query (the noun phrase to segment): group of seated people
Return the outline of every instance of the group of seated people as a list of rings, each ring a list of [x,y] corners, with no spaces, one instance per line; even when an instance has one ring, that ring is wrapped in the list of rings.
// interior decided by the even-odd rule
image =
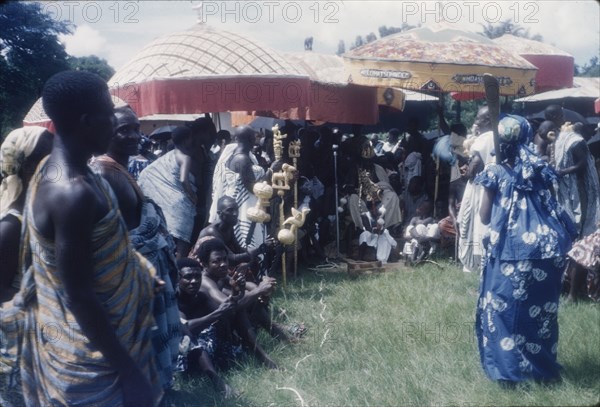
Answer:
[[[2,349],[13,363],[19,357],[24,395],[45,405],[50,401],[93,401],[90,378],[106,388],[105,401],[158,397],[173,386],[173,372],[194,368],[204,372],[226,397],[236,393],[217,373],[246,348],[268,368],[278,367],[257,342],[255,329],[262,328],[283,341],[292,342],[296,336],[270,318],[268,306],[286,257],[296,246],[306,258],[325,258],[325,247],[335,239],[333,224],[339,213],[346,256],[366,259],[368,249],[382,264],[391,260],[400,240],[405,256],[427,241],[430,255],[444,239],[458,240],[458,257],[466,269],[475,270],[481,258],[481,226],[477,225],[481,193],[471,181],[494,158],[489,113],[481,108],[469,137],[464,125],[442,126],[448,136],[435,147],[418,131],[418,123],[411,119],[406,134],[392,128],[385,143],[374,143],[357,129],[345,136],[326,127],[300,129],[287,124],[279,134],[238,127],[230,144],[228,134],[218,135],[213,121],[207,116],[172,131],[172,149],[139,165],[140,122],[130,106],[114,108],[109,98],[89,98],[89,94],[109,95],[105,84],[93,76],[78,71],[58,74],[44,87],[44,107],[58,131],[54,136],[44,128],[26,127],[10,133],[2,144],[2,205],[0,209],[0,249],[4,264],[0,278]],[[579,192],[577,203],[563,201],[572,211],[582,238],[596,235],[600,219],[598,177],[591,156],[572,127],[561,129],[562,119],[550,108],[547,122],[541,123],[531,147],[553,164],[565,183],[558,185],[559,197]],[[74,334],[89,338],[93,349],[100,350],[91,358],[85,344],[74,342],[68,350],[55,345],[43,349],[44,333],[31,326],[57,321],[77,325]],[[276,240],[284,218],[298,234],[298,246]],[[571,295],[575,296],[586,279],[585,272],[595,260],[588,260],[583,270],[573,267]],[[53,381],[46,376],[48,365],[63,372]],[[292,154],[295,141],[301,141],[300,157]],[[39,309],[53,309],[57,312],[46,314]],[[298,185],[296,203],[292,185]],[[84,375],[77,366],[89,366]],[[116,333],[98,335],[102,330]]]

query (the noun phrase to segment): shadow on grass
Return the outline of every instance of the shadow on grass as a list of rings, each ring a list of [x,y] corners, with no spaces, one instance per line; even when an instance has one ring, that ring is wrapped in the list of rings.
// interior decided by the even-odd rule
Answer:
[[[598,383],[600,383],[600,360],[595,359],[596,355],[580,353],[569,361],[564,363],[563,364],[563,378],[569,382],[576,383],[578,387],[587,388],[594,390],[598,390]]]

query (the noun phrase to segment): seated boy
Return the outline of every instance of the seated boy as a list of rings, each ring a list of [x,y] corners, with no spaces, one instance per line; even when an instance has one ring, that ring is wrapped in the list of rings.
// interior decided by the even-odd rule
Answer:
[[[180,346],[180,352],[177,363],[177,370],[188,372],[193,369],[198,369],[208,376],[217,390],[227,398],[235,395],[235,391],[222,379],[218,376],[214,363],[221,364],[221,368],[239,353],[240,349],[227,340],[231,335],[225,332],[233,324],[231,320],[237,307],[237,301],[245,293],[242,289],[236,297],[231,296],[219,305],[200,290],[202,279],[202,267],[195,259],[183,258],[177,261],[179,272],[179,280],[177,292],[178,305],[182,324],[183,337]],[[243,287],[243,279],[239,279],[238,284]]]
[[[203,282],[199,290],[213,302],[219,305],[226,302],[231,294],[235,295],[237,280],[229,275],[229,268],[227,247],[220,239],[212,238],[201,243],[198,250],[198,257],[203,268]],[[256,336],[247,311],[262,298],[269,296],[275,289],[275,280],[271,278],[264,278],[252,291],[246,291],[244,282],[244,288],[236,288],[245,292],[244,296],[238,301],[234,316],[234,328],[244,344],[251,349],[256,357],[269,368],[276,369],[277,365],[256,342]]]

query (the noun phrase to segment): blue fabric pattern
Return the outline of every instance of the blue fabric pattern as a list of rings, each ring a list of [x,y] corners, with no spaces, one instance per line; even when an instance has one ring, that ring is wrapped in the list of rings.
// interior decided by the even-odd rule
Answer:
[[[516,156],[512,168],[507,165],[490,165],[476,177],[475,181],[494,193],[489,235],[484,238],[485,253],[476,316],[476,331],[482,366],[486,374],[493,380],[516,382],[531,379],[543,381],[552,381],[560,378],[560,366],[557,361],[558,335],[558,325],[557,314],[565,255],[571,246],[571,237],[575,231],[573,223],[557,203],[551,191],[552,181],[557,177],[546,163],[533,154],[529,149],[520,144],[516,150]]]

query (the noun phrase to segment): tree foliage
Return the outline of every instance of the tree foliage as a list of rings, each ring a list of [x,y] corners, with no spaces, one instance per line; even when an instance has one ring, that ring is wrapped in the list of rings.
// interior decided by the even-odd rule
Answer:
[[[338,49],[336,53],[338,56],[344,54],[346,52],[345,49],[345,42],[342,40],[340,40],[338,44]]]
[[[91,56],[77,57],[69,56],[68,61],[71,70],[77,70],[89,72],[96,74],[102,78],[107,81],[114,75],[115,71],[108,63],[105,59],[100,58],[95,55],[89,55]]]
[[[384,25],[380,26],[378,30],[381,38],[390,35],[397,33],[406,31],[415,28],[419,27],[417,26],[411,25],[405,22],[404,21],[400,27],[394,27],[392,26],[388,27]]]
[[[506,34],[510,34],[514,36],[525,38],[537,41],[543,41],[543,37],[539,34],[531,35],[529,29],[522,26],[516,23],[514,23],[512,19],[507,19],[495,24],[488,23],[484,24],[480,24],[483,30],[482,34],[491,39],[498,38]]]
[[[63,46],[58,39],[58,34],[71,34],[73,28],[70,23],[53,20],[50,15],[44,13],[40,4],[32,2],[15,2],[6,2],[0,6],[0,90],[0,135],[4,135],[13,128],[19,127],[22,120],[29,109],[40,95],[43,85],[48,78],[58,72],[69,69],[68,56]]]
[[[595,56],[590,59],[588,63],[586,63],[582,66],[575,64],[574,68],[574,73],[576,76],[589,77],[600,77],[600,67],[599,60],[598,56]]]

